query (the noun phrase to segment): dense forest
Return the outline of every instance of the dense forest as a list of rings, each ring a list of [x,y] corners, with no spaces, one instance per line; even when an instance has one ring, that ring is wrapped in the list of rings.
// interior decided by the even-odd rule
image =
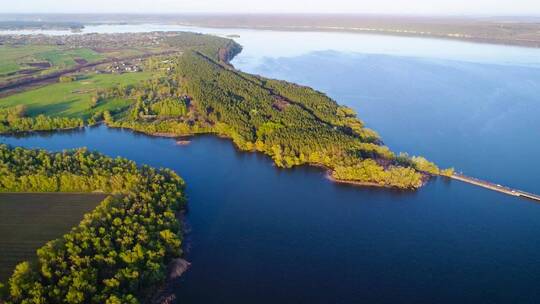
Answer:
[[[156,169],[146,166],[138,167],[134,162],[121,158],[114,159],[83,149],[52,153],[41,150],[31,150],[0,145],[0,192],[88,192],[97,191],[111,193],[94,211],[86,215],[80,224],[60,239],[51,241],[38,250],[36,261],[19,263],[8,282],[0,287],[0,302],[17,303],[140,303],[145,301],[166,278],[166,267],[171,260],[180,255],[181,233],[177,213],[184,205],[184,182],[173,172],[166,169]]]

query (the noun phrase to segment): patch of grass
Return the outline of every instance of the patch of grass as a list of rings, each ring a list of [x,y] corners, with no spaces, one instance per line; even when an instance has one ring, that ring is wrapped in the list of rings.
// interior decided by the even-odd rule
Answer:
[[[109,50],[100,53],[102,56],[110,58],[115,58],[130,57],[139,56],[144,54],[148,52],[145,50],[131,49],[125,48],[127,49]],[[155,49],[157,50],[150,49],[150,51],[153,51],[158,52],[162,50],[160,49]]]
[[[83,59],[89,62],[94,62],[107,57],[89,48],[71,49],[65,49],[59,46],[45,45],[25,45],[23,46],[0,46],[0,81],[13,79],[25,75],[9,75],[19,71],[28,69],[32,70],[37,69],[28,63],[47,62],[52,65],[40,73],[46,73],[57,70],[68,68],[77,65],[76,59]]]
[[[37,57],[41,60],[48,61],[52,66],[59,67],[67,67],[72,66],[76,64],[72,57],[73,56],[68,56],[68,55],[59,50],[53,50],[49,51],[37,54]]]
[[[3,63],[5,61],[20,60],[28,56],[32,56],[41,52],[51,51],[56,48],[52,46],[42,45],[27,45],[25,46],[0,46],[0,59]]]
[[[67,53],[75,58],[79,58],[84,59],[90,62],[95,61],[102,59],[103,59],[103,56],[99,53],[87,48],[83,48],[81,49],[77,49],[69,52]]]
[[[5,75],[10,73],[17,72],[20,68],[20,67],[17,63],[13,62],[0,62],[0,75]]]
[[[56,193],[46,194],[42,193],[28,194],[13,194],[1,193],[0,199],[0,281],[4,281],[10,276],[16,265],[20,262],[33,259],[37,250],[47,242],[62,236],[79,223],[85,214],[93,210],[107,195],[101,194],[74,194]]]
[[[83,59],[89,61],[96,61],[103,58],[100,54],[94,51],[89,49],[83,48],[84,49],[60,50],[52,50],[45,52],[37,54],[36,57],[41,60],[48,61],[54,67],[66,68],[76,65],[75,59]]]
[[[98,89],[113,87],[117,85],[128,85],[135,84],[143,80],[151,78],[151,73],[145,72],[138,73],[128,73],[119,75],[115,74],[93,74],[76,81],[65,83],[57,83],[13,95],[0,99],[0,108],[12,107],[18,105],[25,105],[27,108],[27,114],[31,116],[36,116],[42,114],[49,116],[57,116],[86,119],[92,116],[93,113],[107,110],[112,112],[126,108],[131,104],[131,101],[122,99],[115,99],[102,101],[96,108],[90,108],[91,98]]]
[[[50,46],[34,45],[32,46],[0,46],[0,76],[15,72],[25,67],[28,67],[24,63],[36,61],[38,60],[34,57],[37,53],[50,51],[54,49],[54,47]]]

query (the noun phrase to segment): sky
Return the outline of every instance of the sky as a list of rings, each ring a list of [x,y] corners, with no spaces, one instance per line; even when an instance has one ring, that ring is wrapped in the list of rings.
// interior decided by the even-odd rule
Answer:
[[[367,13],[435,15],[536,15],[540,15],[540,0],[90,0],[0,0],[0,13],[199,13],[203,12],[212,13]]]

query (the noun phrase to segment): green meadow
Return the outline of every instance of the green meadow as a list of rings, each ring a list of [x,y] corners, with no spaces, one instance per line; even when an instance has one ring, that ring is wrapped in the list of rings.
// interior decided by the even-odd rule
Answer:
[[[2,78],[9,79],[15,77],[13,74],[23,70],[40,70],[30,64],[48,62],[51,67],[43,67],[40,73],[44,73],[50,71],[68,68],[76,65],[78,63],[74,60],[82,59],[88,62],[94,62],[105,58],[105,56],[88,48],[70,49],[63,49],[56,46],[46,45],[27,45],[23,46],[0,46],[0,81]]]
[[[42,53],[50,52],[54,50],[53,46],[32,45],[34,46],[0,46],[0,76],[19,71],[20,69],[24,67],[26,63],[34,61],[38,61],[37,54]]]
[[[25,105],[27,109],[26,113],[30,116],[35,116],[41,114],[54,117],[89,118],[93,113],[106,110],[114,112],[124,109],[130,105],[131,101],[123,99],[112,99],[101,102],[94,108],[91,107],[91,99],[97,90],[113,87],[119,85],[132,85],[151,77],[151,73],[143,72],[138,73],[112,74],[99,74],[85,75],[80,79],[72,82],[62,83],[57,83],[16,94],[0,99],[0,108],[5,108],[20,105]]]
[[[54,50],[38,53],[36,54],[36,58],[45,61],[49,62],[53,67],[59,67],[64,68],[76,65],[75,59],[83,59],[89,62],[96,61],[104,58],[102,55],[90,49],[83,48],[81,49],[59,50]]]

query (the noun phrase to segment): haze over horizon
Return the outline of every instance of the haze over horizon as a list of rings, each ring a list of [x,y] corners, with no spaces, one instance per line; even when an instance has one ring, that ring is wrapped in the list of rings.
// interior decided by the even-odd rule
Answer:
[[[25,1],[5,3],[0,8],[0,13],[105,13],[170,14],[193,13],[334,13],[369,14],[436,15],[471,15],[486,16],[507,15],[540,16],[540,1],[530,0],[479,0],[475,1],[461,0],[385,0],[373,1],[337,0],[330,2],[322,0],[298,1],[279,0],[267,1],[232,0],[226,2],[215,0],[200,0],[195,2],[186,0],[154,0],[150,3],[143,0],[120,0],[112,2],[107,0],[83,1],[57,0],[25,0]]]

